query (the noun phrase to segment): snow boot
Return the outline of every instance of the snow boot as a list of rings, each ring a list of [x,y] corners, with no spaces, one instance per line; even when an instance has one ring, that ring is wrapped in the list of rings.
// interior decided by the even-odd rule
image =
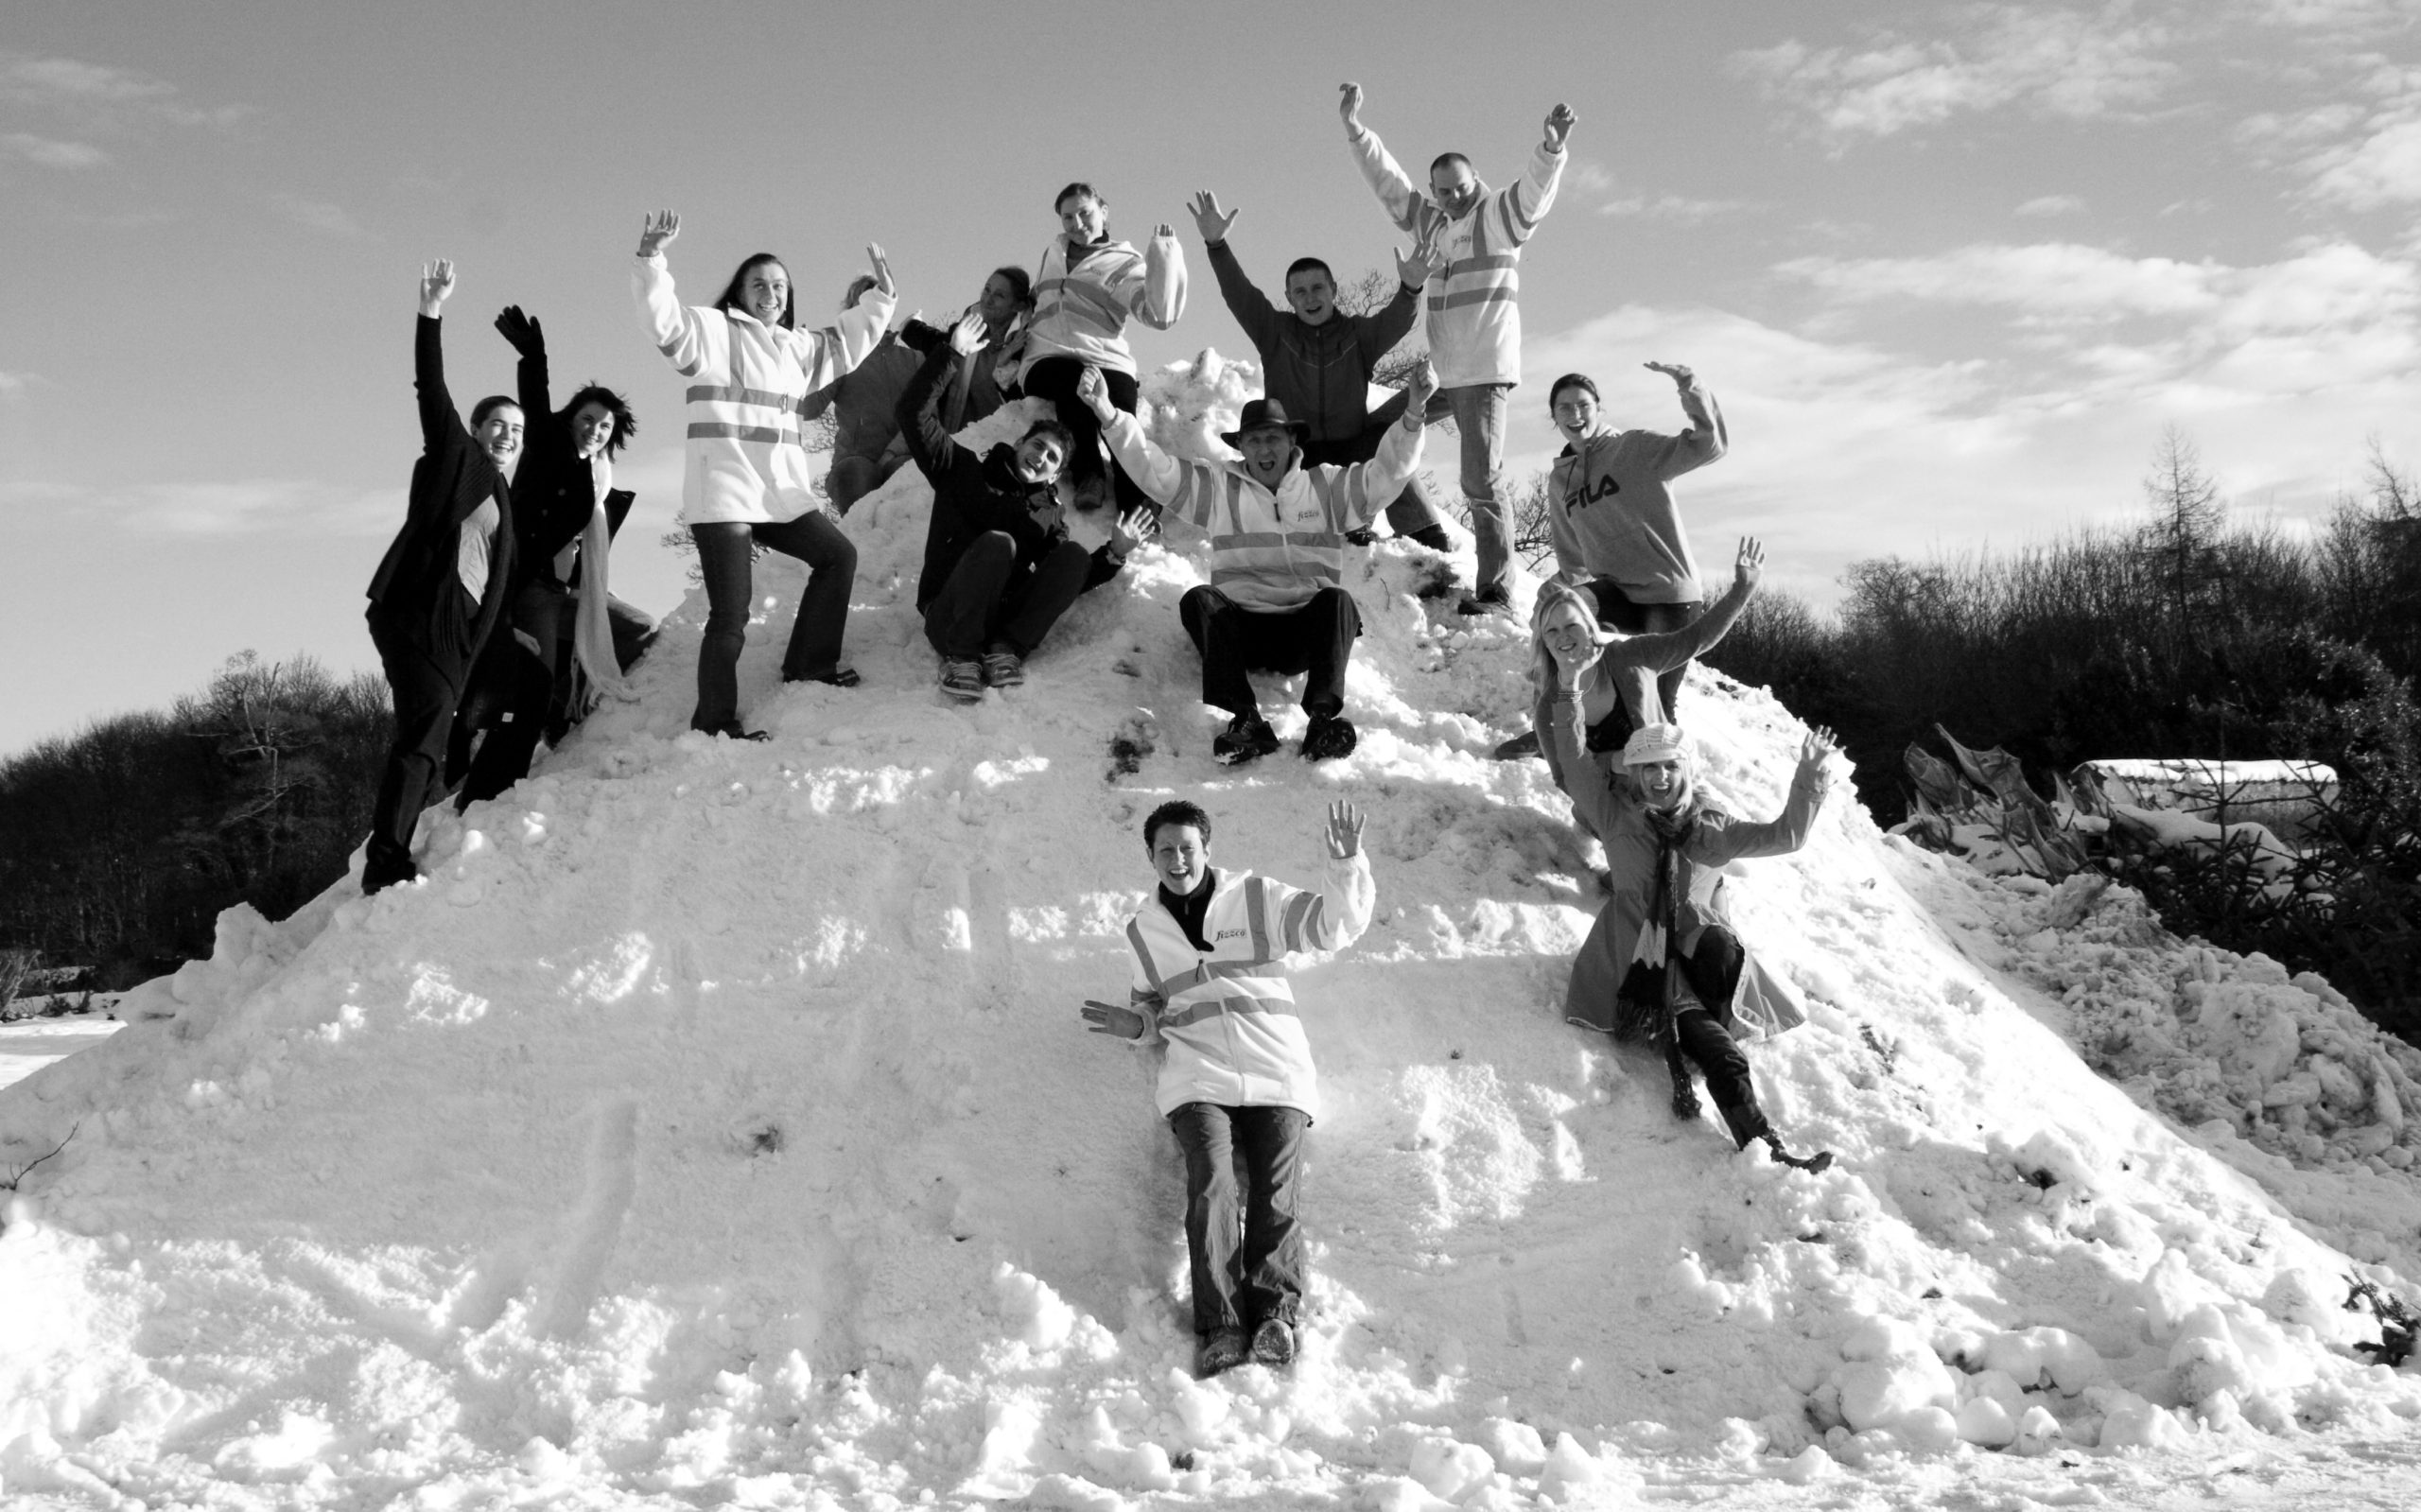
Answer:
[[[1214,738],[1212,747],[1213,760],[1224,766],[1241,765],[1279,750],[1280,743],[1268,723],[1256,713],[1235,714],[1226,730]]]
[[[1493,614],[1510,615],[1512,608],[1507,588],[1502,582],[1464,594],[1457,607],[1457,613],[1467,617]]]
[[[1785,1147],[1777,1135],[1769,1133],[1762,1137],[1773,1157],[1778,1163],[1813,1173],[1820,1173],[1833,1166],[1835,1156],[1828,1151],[1820,1151],[1809,1156],[1795,1156]]]
[[[769,741],[771,738],[768,732],[761,730],[751,730],[744,728],[738,721],[734,721],[702,733],[724,737],[731,739],[757,742]]]
[[[1253,1363],[1273,1368],[1282,1368],[1294,1361],[1297,1351],[1297,1341],[1293,1328],[1283,1318],[1270,1317],[1263,1320],[1252,1333],[1249,1355]]]
[[[1337,759],[1350,755],[1358,743],[1358,734],[1350,721],[1340,716],[1314,715],[1311,720],[1301,742],[1300,753],[1303,758],[1315,761]]]
[[[1252,1353],[1252,1344],[1243,1328],[1230,1327],[1218,1329],[1197,1338],[1196,1379],[1209,1379],[1245,1363]]]
[[[1006,642],[995,642],[981,660],[984,681],[997,689],[1021,686],[1026,678],[1020,654]]]

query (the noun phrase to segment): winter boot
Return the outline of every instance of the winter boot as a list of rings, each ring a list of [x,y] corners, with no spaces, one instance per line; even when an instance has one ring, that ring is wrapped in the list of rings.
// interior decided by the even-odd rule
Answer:
[[[1296,1357],[1297,1341],[1293,1328],[1283,1318],[1270,1317],[1263,1320],[1252,1333],[1249,1356],[1253,1363],[1273,1368],[1281,1368],[1291,1364]]]
[[[1226,730],[1213,739],[1212,749],[1214,761],[1225,766],[1240,765],[1279,750],[1280,743],[1268,723],[1257,713],[1248,712],[1235,715]]]
[[[1252,1342],[1242,1328],[1230,1327],[1218,1329],[1197,1339],[1196,1375],[1198,1379],[1209,1379],[1245,1363],[1252,1353]]]
[[[1340,716],[1315,715],[1311,719],[1302,740],[1300,754],[1307,760],[1321,761],[1341,758],[1351,754],[1358,742],[1358,734],[1350,721]]]
[[[1762,1137],[1777,1163],[1817,1174],[1830,1168],[1834,1162],[1834,1155],[1828,1151],[1820,1151],[1809,1156],[1795,1156],[1786,1150],[1776,1134],[1768,1133]]]
[[[1465,594],[1457,606],[1457,614],[1469,617],[1495,614],[1510,615],[1512,609],[1508,589],[1500,582]]]
[[[943,662],[939,677],[939,688],[947,696],[966,702],[981,701],[984,685],[983,666],[974,659],[950,658]]]
[[[1006,642],[995,642],[981,659],[984,681],[997,689],[1021,686],[1026,678],[1020,654]]]

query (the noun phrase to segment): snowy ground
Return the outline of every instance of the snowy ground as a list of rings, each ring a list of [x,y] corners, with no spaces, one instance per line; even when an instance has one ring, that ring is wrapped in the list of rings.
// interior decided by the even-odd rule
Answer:
[[[507,798],[433,826],[427,881],[364,901],[343,883],[280,926],[232,912],[214,955],[127,998],[128,1030],[0,1093],[0,1174],[80,1130],[11,1203],[0,1258],[0,1493],[26,1507],[1307,1506],[2410,1506],[2421,1491],[2421,1372],[2368,1365],[2350,1347],[2377,1330],[2340,1307],[2352,1274],[2412,1296],[2421,1254],[2407,1066],[2311,981],[2166,938],[2123,895],[2025,891],[1899,843],[1838,797],[1800,856],[1743,864],[1731,887],[1746,938],[1811,997],[1810,1024],[1750,1053],[1776,1121],[1842,1163],[1811,1178],[1669,1118],[1660,1068],[1560,1022],[1561,981],[1595,899],[1543,769],[1487,759],[1525,704],[1519,627],[1441,614],[1426,553],[1387,543],[1348,571],[1367,622],[1350,688],[1364,744],[1347,762],[1220,771],[1174,606],[1197,563],[1153,547],[1063,621],[1021,689],[966,709],[942,703],[911,605],[927,495],[912,471],[851,513],[862,564],[849,645],[865,687],[780,689],[773,678],[799,577],[783,559],[760,566],[768,614],[743,662],[743,704],[776,739],[740,746],[685,733],[701,604],[686,605],[637,676],[644,703],[604,712]],[[1126,981],[1120,920],[1150,884],[1136,824],[1175,792],[1208,805],[1219,862],[1315,880],[1322,807],[1338,795],[1366,806],[1381,910],[1360,945],[1297,978],[1327,1094],[1309,1186],[1317,1307],[1297,1368],[1190,1380],[1177,1164],[1137,1051],[1080,1032],[1075,1006]],[[1759,818],[1780,805],[1800,726],[1767,696],[1698,672],[1684,703],[1715,791]],[[1202,436],[1251,376],[1206,362],[1203,382],[1157,381],[1161,434]]]
[[[52,1017],[39,1017],[0,1024],[0,1088],[5,1088],[47,1065],[105,1039],[124,1026],[121,1022],[94,1012]]]

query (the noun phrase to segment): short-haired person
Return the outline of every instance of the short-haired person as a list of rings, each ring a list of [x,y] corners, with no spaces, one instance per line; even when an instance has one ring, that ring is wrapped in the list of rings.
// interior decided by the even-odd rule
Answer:
[[[1249,400],[1235,429],[1220,439],[1243,454],[1240,461],[1218,464],[1169,457],[1150,442],[1134,417],[1114,411],[1099,376],[1089,373],[1079,391],[1103,425],[1123,473],[1175,517],[1210,535],[1210,585],[1189,589],[1180,601],[1180,620],[1203,657],[1203,701],[1233,716],[1213,743],[1214,760],[1237,765],[1279,749],[1278,738],[1262,715],[1247,674],[1252,669],[1307,674],[1301,703],[1309,720],[1299,751],[1309,760],[1350,756],[1359,737],[1343,711],[1347,668],[1361,624],[1358,607],[1343,584],[1344,535],[1372,519],[1397,495],[1419,464],[1423,430],[1420,415],[1435,381],[1424,363],[1411,375],[1406,414],[1382,439],[1371,461],[1344,466],[1301,463],[1302,426],[1275,399]]]
[[[1240,211],[1223,211],[1214,194],[1201,190],[1191,206],[1225,303],[1261,358],[1264,397],[1277,401],[1307,428],[1301,446],[1305,466],[1370,461],[1388,426],[1402,415],[1405,401],[1401,393],[1372,412],[1367,400],[1375,368],[1407,335],[1420,315],[1420,289],[1445,265],[1442,255],[1426,246],[1397,257],[1400,284],[1387,305],[1366,315],[1347,315],[1338,309],[1335,277],[1326,263],[1315,257],[1298,257],[1285,271],[1283,309],[1266,298],[1243,270],[1227,236]],[[1385,511],[1394,532],[1442,553],[1453,547],[1417,477]]]
[[[798,331],[789,273],[777,256],[759,252],[743,261],[713,305],[682,306],[661,250],[680,234],[680,217],[668,209],[646,217],[633,283],[642,323],[665,357],[690,384],[682,512],[698,549],[709,612],[700,651],[693,730],[738,739],[766,739],[739,720],[737,669],[753,602],[753,554],[758,544],[806,562],[810,569],[782,663],[782,679],[853,686],[859,675],[840,660],[856,565],[856,551],[813,490],[796,411],[808,394],[836,380],[871,352],[888,327],[897,290],[880,248],[868,245],[873,276],[831,327]]]
[[[1605,754],[1619,751],[1633,728],[1670,721],[1657,712],[1661,679],[1715,648],[1745,610],[1760,582],[1765,554],[1756,537],[1744,537],[1739,545],[1733,585],[1703,614],[1676,630],[1629,634],[1606,627],[1597,616],[1594,599],[1559,578],[1541,583],[1532,613],[1533,731],[1545,730],[1548,701],[1561,681],[1576,683],[1586,750],[1597,758],[1601,774],[1610,768]],[[1572,779],[1551,743],[1541,750],[1558,785],[1569,793]],[[1518,754],[1509,741],[1495,753],[1501,757]]]
[[[979,352],[984,337],[984,315],[970,311],[925,358],[898,401],[897,424],[934,493],[915,600],[930,641],[941,657],[940,688],[948,697],[980,701],[984,686],[1006,688],[1024,682],[1023,662],[1078,595],[1114,578],[1150,523],[1142,511],[1128,511],[1102,547],[1089,550],[1068,538],[1055,488],[1071,448],[1069,430],[1055,419],[1036,420],[1015,445],[997,444],[981,456],[953,440],[932,412],[936,391],[953,364]]]
[[[461,778],[457,808],[496,796],[527,775],[547,724],[560,653],[566,640],[594,691],[626,697],[610,614],[608,496],[613,493],[612,460],[637,428],[626,399],[594,382],[576,391],[561,413],[552,409],[546,338],[540,322],[513,304],[499,313],[495,327],[517,352],[516,391],[528,422],[514,479],[514,569],[507,616],[511,633],[492,635],[472,674],[448,742],[448,776]],[[484,728],[485,738],[473,756],[470,737]],[[581,588],[571,588],[576,566]]]
[[[1459,151],[1440,154],[1432,164],[1424,195],[1358,117],[1364,96],[1358,83],[1341,85],[1339,109],[1357,165],[1392,220],[1423,246],[1437,246],[1447,258],[1444,271],[1429,280],[1427,339],[1438,375],[1440,413],[1452,413],[1460,439],[1461,484],[1477,543],[1477,584],[1460,605],[1465,614],[1509,609],[1510,531],[1501,477],[1507,400],[1520,377],[1519,264],[1524,247],[1554,201],[1576,113],[1559,102],[1545,116],[1542,138],[1523,179],[1503,190],[1489,190]]]
[[[1143,825],[1144,848],[1159,885],[1125,925],[1135,966],[1128,1007],[1088,999],[1080,1015],[1090,1033],[1165,1046],[1155,1099],[1184,1154],[1187,1185],[1186,1220],[1198,1374],[1209,1377],[1247,1361],[1282,1367],[1295,1358],[1307,1282],[1307,1245],[1297,1217],[1305,1132],[1319,1112],[1315,1070],[1284,965],[1291,952],[1341,950],[1367,929],[1375,905],[1375,884],[1361,843],[1364,817],[1345,801],[1331,806],[1324,827],[1330,860],[1325,889],[1315,894],[1243,871],[1214,871],[1210,864],[1211,821],[1199,806],[1180,799],[1157,808]]]
[[[1803,845],[1824,799],[1834,744],[1828,730],[1810,730],[1782,815],[1762,824],[1735,820],[1698,791],[1686,741],[1678,726],[1652,723],[1634,731],[1623,752],[1621,774],[1601,777],[1580,744],[1577,688],[1566,679],[1554,691],[1547,722],[1548,742],[1572,776],[1567,789],[1581,825],[1601,840],[1609,864],[1607,900],[1576,958],[1567,992],[1567,1018],[1624,1041],[1646,1041],[1663,1052],[1671,1083],[1675,1117],[1694,1121],[1701,1113],[1690,1073],[1694,1063],[1737,1146],[1763,1140],[1781,1163],[1820,1172],[1832,1162],[1828,1152],[1806,1157],[1789,1153],[1758,1104],[1750,1069],[1735,1036],[1746,1029],[1771,1035],[1805,1021],[1789,983],[1766,972],[1745,950],[1721,904],[1722,871],[1733,860],[1786,854]]]
[[[1636,429],[1615,430],[1605,422],[1595,383],[1577,372],[1556,378],[1548,398],[1552,419],[1568,444],[1551,466],[1548,487],[1550,538],[1559,576],[1589,589],[1601,620],[1625,633],[1677,631],[1699,617],[1702,594],[1698,572],[1670,484],[1678,477],[1723,458],[1729,440],[1716,402],[1686,367],[1650,361],[1644,366],[1673,379],[1690,426],[1676,435]],[[1687,663],[1666,670],[1659,684],[1663,713],[1650,716],[1666,722],[1678,721],[1678,696]]]
[[[1102,461],[1100,425],[1076,391],[1088,367],[1101,372],[1114,408],[1134,415],[1139,398],[1135,360],[1123,334],[1130,317],[1157,329],[1169,329],[1182,314],[1188,287],[1182,251],[1169,223],[1159,223],[1143,252],[1108,235],[1108,203],[1090,184],[1077,181],[1063,187],[1053,201],[1063,229],[1043,252],[1033,287],[1035,302],[1019,379],[1026,396],[1050,401],[1071,433],[1071,483],[1080,509],[1096,507],[1106,480],[1122,511],[1144,503],[1142,492]]]
[[[424,808],[443,793],[443,769],[449,733],[470,669],[506,609],[514,565],[514,506],[505,472],[521,448],[525,421],[523,408],[505,395],[489,396],[475,406],[467,426],[453,406],[444,374],[441,322],[444,304],[455,287],[454,265],[444,258],[424,266],[414,346],[415,386],[423,448],[410,478],[405,522],[369,583],[367,620],[393,700],[393,731],[374,805],[361,883],[365,895],[419,875],[409,849]]]

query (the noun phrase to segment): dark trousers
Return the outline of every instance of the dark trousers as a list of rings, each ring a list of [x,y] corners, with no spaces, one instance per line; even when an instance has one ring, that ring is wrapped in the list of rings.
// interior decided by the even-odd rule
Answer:
[[[709,606],[698,664],[698,699],[690,726],[712,732],[737,722],[737,669],[753,600],[753,542],[807,563],[810,567],[781,668],[785,682],[825,677],[837,670],[856,567],[857,548],[828,515],[814,511],[780,523],[722,523],[691,525]]]
[[[887,481],[908,460],[905,451],[887,451],[875,456],[835,457],[827,475],[827,495],[835,513],[845,515],[854,503]]]
[[[1022,381],[1025,396],[1051,400],[1061,422],[1068,426],[1073,442],[1069,469],[1074,491],[1081,498],[1089,490],[1097,500],[1106,473],[1120,511],[1141,506],[1157,515],[1159,509],[1120,467],[1105,463],[1100,425],[1090,408],[1076,397],[1076,389],[1086,364],[1072,356],[1050,356],[1036,361]],[[1138,383],[1134,375],[1105,368],[1101,370],[1112,406],[1131,415],[1138,413]]]
[[[549,695],[547,719],[547,739],[559,744],[569,730],[585,717],[594,690],[577,658],[573,643],[574,612],[567,609],[563,619],[555,660],[556,677]],[[656,621],[641,610],[609,595],[607,607],[609,632],[618,670],[626,674],[645,652],[660,630]]]
[[[1303,467],[1325,464],[1343,466],[1371,461],[1389,426],[1399,421],[1407,401],[1401,392],[1373,416],[1363,431],[1351,438],[1305,442],[1301,446]],[[1395,535],[1408,537],[1441,522],[1418,476],[1384,512]]]
[[[1685,1085],[1692,1063],[1703,1077],[1710,1096],[1741,1147],[1769,1132],[1769,1126],[1757,1104],[1750,1070],[1745,1054],[1726,1026],[1733,1017],[1733,1002],[1745,964],[1745,953],[1733,932],[1720,925],[1710,925],[1701,931],[1692,954],[1678,961],[1678,967],[1701,1006],[1687,1006],[1676,1016],[1674,1038],[1666,1047],[1667,1065],[1677,1088]]]
[[[409,850],[421,811],[443,793],[443,768],[448,736],[469,669],[471,629],[478,606],[450,576],[433,606],[374,606],[367,620],[393,701],[393,732],[374,809],[372,831],[365,851],[363,890],[370,893],[418,875]]]
[[[1092,555],[1074,542],[1059,541],[1030,574],[1018,570],[1015,539],[1005,531],[987,531],[977,536],[966,548],[941,589],[923,610],[927,638],[944,658],[974,660],[993,643],[1004,643],[1021,657],[1028,655],[1084,589]]]
[[[508,628],[493,634],[473,670],[454,720],[447,751],[446,779],[462,783],[457,808],[498,795],[527,775],[544,729],[563,630],[571,610],[568,590],[553,582],[532,582],[519,590],[509,608]],[[470,752],[474,734],[487,732],[475,756]]]
[[[1629,599],[1613,579],[1598,576],[1584,585],[1596,601],[1600,622],[1629,634],[1681,630],[1696,621],[1704,605],[1697,600],[1679,603],[1638,603]],[[1678,722],[1678,696],[1687,669],[1686,665],[1660,675],[1658,683],[1663,722]],[[1616,712],[1622,725],[1619,738],[1628,738],[1629,713],[1618,703]]]
[[[1203,702],[1235,714],[1255,713],[1258,706],[1246,671],[1259,669],[1289,674],[1308,672],[1300,705],[1311,715],[1335,717],[1341,710],[1348,662],[1361,628],[1356,601],[1340,587],[1322,587],[1306,604],[1284,610],[1246,610],[1214,588],[1200,585],[1187,592],[1180,600],[1181,624],[1203,656]]]
[[[1301,1154],[1310,1118],[1300,1110],[1282,1106],[1228,1107],[1196,1101],[1177,1107],[1167,1118],[1184,1158],[1187,1176],[1186,1232],[1189,1249],[1194,1328],[1198,1335],[1228,1327],[1250,1330],[1273,1316],[1293,1325],[1299,1321],[1307,1271],[1306,1245],[1298,1219]]]

